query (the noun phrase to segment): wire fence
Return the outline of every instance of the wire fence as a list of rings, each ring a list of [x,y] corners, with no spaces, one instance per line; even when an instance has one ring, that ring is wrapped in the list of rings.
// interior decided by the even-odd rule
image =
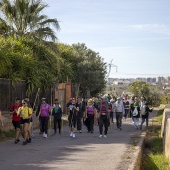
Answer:
[[[11,103],[12,104],[16,97],[23,98],[25,96],[26,90],[26,83],[25,81],[21,81],[15,84],[12,84],[12,81],[8,79],[0,79],[0,109],[4,111],[8,111],[10,107]]]
[[[28,96],[30,100],[30,103],[35,104],[35,108],[36,108],[40,105],[41,101],[41,98],[45,97],[47,99],[48,103],[52,105],[53,104],[55,99],[58,98],[62,107],[64,112],[65,112],[66,107],[66,103],[68,102],[70,97],[78,97],[79,86],[77,84],[73,84],[61,83],[65,85],[62,86],[62,88],[58,88],[58,84],[55,85],[57,86],[50,87],[44,91],[40,90],[38,93],[38,88],[29,96]],[[4,113],[5,112],[9,111],[10,106],[14,103],[16,97],[19,97],[21,100],[25,98],[26,96],[26,81],[21,81],[17,83],[14,84],[13,85],[11,80],[7,79],[0,78],[0,111],[1,109]],[[66,90],[66,84],[70,86],[70,88],[67,88]]]

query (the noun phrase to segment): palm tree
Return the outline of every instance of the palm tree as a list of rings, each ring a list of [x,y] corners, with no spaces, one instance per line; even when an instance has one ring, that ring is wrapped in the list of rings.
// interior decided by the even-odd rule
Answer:
[[[59,23],[58,23],[57,19],[50,19],[45,15],[41,14],[43,10],[47,7],[47,5],[42,3],[42,0],[15,0],[12,2],[9,0],[0,0],[0,9],[2,14],[0,18],[0,35],[7,36],[13,36],[20,37],[24,36],[33,37],[34,39],[43,40],[50,40],[54,41],[57,39],[56,35],[54,31],[50,26],[52,24],[56,30],[60,29]]]

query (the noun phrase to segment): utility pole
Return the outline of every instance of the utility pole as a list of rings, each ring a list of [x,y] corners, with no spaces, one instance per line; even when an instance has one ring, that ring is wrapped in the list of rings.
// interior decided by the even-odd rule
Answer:
[[[110,68],[109,69],[107,76],[105,77],[108,78],[110,74],[111,70],[112,67],[116,67],[116,73],[118,69],[118,67],[116,65],[112,64],[113,60],[112,58],[111,62],[106,66]]]
[[[116,73],[118,69],[118,67],[116,65],[112,64],[113,60],[113,58],[107,66],[108,68],[108,72],[106,76],[106,80],[110,86],[110,91],[112,91],[111,83],[109,79],[109,83],[108,80],[112,67],[116,67]],[[107,91],[107,86],[106,89]]]

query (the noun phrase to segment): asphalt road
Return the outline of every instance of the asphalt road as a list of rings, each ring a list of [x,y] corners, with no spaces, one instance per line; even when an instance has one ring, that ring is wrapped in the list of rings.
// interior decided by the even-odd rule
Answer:
[[[128,164],[124,162],[124,155],[128,152],[128,148],[127,148],[131,141],[131,137],[140,133],[140,131],[135,129],[132,123],[130,118],[127,119],[129,120],[123,121],[123,127],[122,131],[116,130],[115,124],[111,124],[109,128],[108,134],[108,138],[99,139],[99,131],[98,126],[96,126],[93,134],[87,132],[87,131],[84,125],[82,134],[76,132],[76,139],[72,138],[68,135],[70,134],[68,126],[65,126],[62,130],[62,134],[52,135],[54,130],[50,129],[49,131],[50,135],[47,139],[44,138],[36,132],[31,144],[28,144],[22,147],[22,138],[20,143],[14,144],[13,140],[8,141],[0,143],[0,170],[39,170],[37,169],[46,170],[118,170],[120,166],[124,163],[124,169],[127,169]]]

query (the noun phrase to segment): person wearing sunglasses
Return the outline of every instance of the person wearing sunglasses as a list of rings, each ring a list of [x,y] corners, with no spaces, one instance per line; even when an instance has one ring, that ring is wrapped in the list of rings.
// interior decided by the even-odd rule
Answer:
[[[23,145],[26,145],[27,144],[28,134],[30,119],[32,116],[32,109],[28,107],[28,105],[27,100],[22,100],[22,107],[19,108],[17,113],[21,118],[21,124],[23,132],[24,142],[23,140]]]

